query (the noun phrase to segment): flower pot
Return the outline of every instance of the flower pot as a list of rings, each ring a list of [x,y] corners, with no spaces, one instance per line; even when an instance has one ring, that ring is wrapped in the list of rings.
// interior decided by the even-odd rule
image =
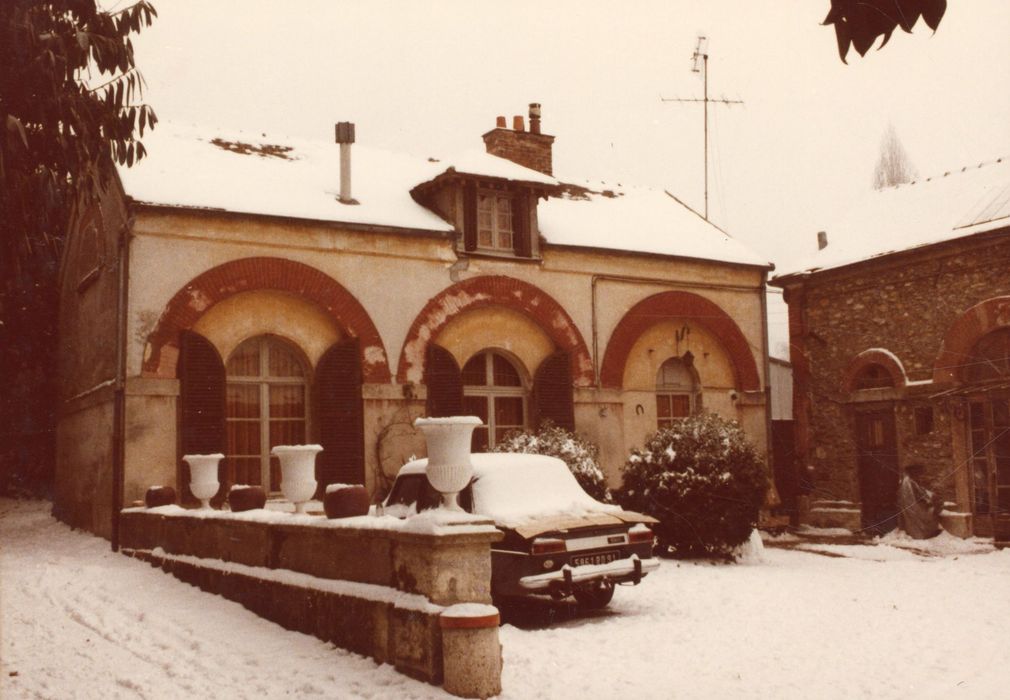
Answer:
[[[458,493],[467,486],[472,476],[473,470],[470,458],[470,450],[472,431],[482,423],[476,416],[455,416],[443,418],[418,418],[413,424],[422,431],[426,439],[428,456],[427,477],[433,488],[441,493],[443,497],[442,507],[451,510],[462,510],[458,503]]]
[[[266,501],[266,492],[262,487],[256,486],[234,485],[230,490],[228,496],[229,506],[232,512],[242,512],[250,510],[264,508]]]
[[[201,501],[201,508],[210,509],[210,499],[216,495],[220,486],[218,479],[218,464],[225,455],[218,453],[206,455],[186,455],[182,458],[189,465],[191,477],[190,484],[190,489],[194,496]]]
[[[295,513],[305,513],[307,503],[315,493],[317,483],[315,477],[315,456],[324,449],[318,445],[281,445],[273,447],[270,453],[279,458],[281,470],[281,490],[284,496],[295,505]]]
[[[146,491],[144,500],[146,507],[151,508],[174,504],[176,497],[176,493],[174,488],[170,486],[152,486]]]
[[[334,484],[327,487],[324,499],[324,508],[327,518],[332,519],[361,516],[368,515],[370,504],[369,494],[363,485]]]

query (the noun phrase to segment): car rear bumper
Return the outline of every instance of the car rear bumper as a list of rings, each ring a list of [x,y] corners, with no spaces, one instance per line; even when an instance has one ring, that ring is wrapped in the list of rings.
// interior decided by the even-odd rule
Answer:
[[[519,581],[521,588],[531,592],[548,590],[554,588],[570,589],[574,585],[605,579],[615,583],[632,581],[636,583],[649,572],[659,568],[659,562],[655,559],[640,559],[636,554],[631,557],[603,564],[578,566],[574,567],[567,565],[556,571],[522,577]]]

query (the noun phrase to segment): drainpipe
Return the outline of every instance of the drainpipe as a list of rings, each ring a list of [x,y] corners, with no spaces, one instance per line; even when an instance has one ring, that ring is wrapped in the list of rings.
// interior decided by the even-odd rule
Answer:
[[[772,489],[778,490],[774,484],[774,470],[772,450],[772,413],[770,377],[770,365],[768,322],[767,286],[768,272],[763,271],[762,276],[762,289],[760,298],[761,304],[761,322],[763,345],[763,365],[765,404],[766,454],[766,462],[769,472],[769,483]]]
[[[126,336],[128,305],[130,239],[134,219],[131,215],[121,229],[118,242],[118,283],[116,345],[116,374],[114,390],[112,489],[111,539],[111,551],[118,552],[120,544],[120,512],[123,506],[125,459],[125,397],[127,342]]]

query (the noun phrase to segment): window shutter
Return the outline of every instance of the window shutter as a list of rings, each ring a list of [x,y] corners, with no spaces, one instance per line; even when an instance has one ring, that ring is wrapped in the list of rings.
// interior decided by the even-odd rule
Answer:
[[[315,419],[319,443],[324,449],[317,457],[316,476],[320,493],[324,492],[327,485],[334,483],[364,484],[364,431],[361,364],[358,339],[350,339],[331,346],[322,356],[317,366],[314,385]]]
[[[427,390],[426,412],[428,417],[444,417],[461,415],[463,410],[463,388],[461,371],[453,356],[444,348],[434,343],[430,343],[427,352],[425,379]]]
[[[475,182],[467,182],[464,186],[463,192],[464,196],[463,208],[464,218],[464,249],[467,251],[474,251],[477,247],[477,188]]]
[[[514,229],[514,247],[516,255],[522,257],[532,257],[532,243],[530,225],[530,198],[526,192],[518,192],[514,199],[513,225]]]
[[[546,420],[550,420],[556,425],[572,432],[575,428],[574,413],[574,406],[570,356],[568,352],[559,351],[546,358],[536,371],[534,379],[533,396],[537,428]]]
[[[202,336],[192,331],[185,330],[180,333],[180,351],[177,372],[180,383],[180,404],[178,490],[184,502],[196,502],[189,489],[190,477],[188,464],[182,460],[183,455],[221,453],[225,452],[225,368],[221,358],[213,344]],[[224,472],[225,464],[223,460],[219,466],[218,479],[222,487],[218,494],[226,494],[231,481]]]

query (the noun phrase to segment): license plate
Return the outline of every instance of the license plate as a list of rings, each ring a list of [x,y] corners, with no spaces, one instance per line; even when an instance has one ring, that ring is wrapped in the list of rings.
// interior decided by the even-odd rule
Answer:
[[[617,560],[620,556],[619,551],[608,551],[592,554],[579,555],[571,557],[570,562],[571,566],[595,565],[604,564]]]

